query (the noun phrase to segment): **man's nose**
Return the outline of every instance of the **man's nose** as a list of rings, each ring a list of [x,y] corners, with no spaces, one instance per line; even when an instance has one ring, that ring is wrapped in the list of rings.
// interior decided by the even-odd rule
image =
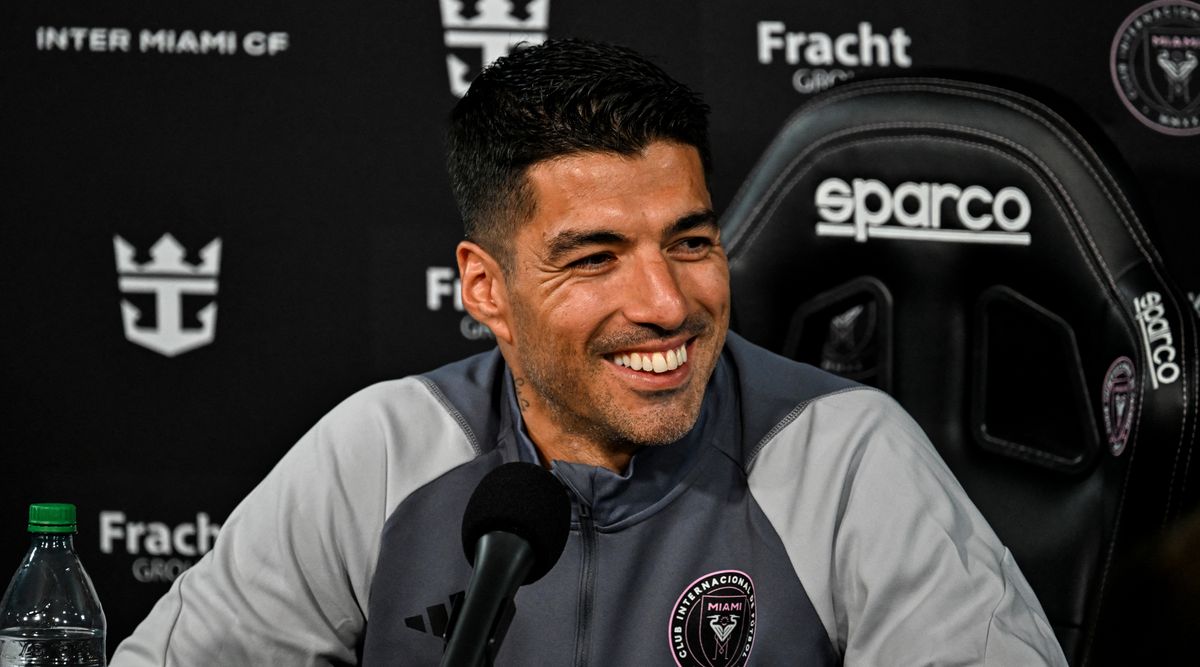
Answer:
[[[669,260],[660,255],[638,260],[637,268],[626,286],[624,314],[629,321],[637,324],[650,325],[669,331],[679,328],[687,318],[687,301],[678,278]]]

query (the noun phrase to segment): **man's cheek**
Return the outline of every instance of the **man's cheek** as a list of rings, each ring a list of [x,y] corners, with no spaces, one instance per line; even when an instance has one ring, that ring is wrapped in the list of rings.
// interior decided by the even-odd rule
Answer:
[[[694,284],[693,296],[706,305],[709,310],[715,313],[723,313],[729,311],[730,294],[729,290],[728,273],[715,269],[698,278]]]
[[[591,329],[588,323],[595,319],[599,319],[599,314],[611,309],[611,303],[624,293],[611,289],[606,293],[593,289],[580,289],[568,299],[559,300],[548,306],[546,324],[551,328],[571,331]]]

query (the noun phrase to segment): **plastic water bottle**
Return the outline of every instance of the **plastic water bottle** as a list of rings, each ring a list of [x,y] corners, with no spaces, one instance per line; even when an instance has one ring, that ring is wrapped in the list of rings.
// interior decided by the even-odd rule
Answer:
[[[31,535],[31,546],[0,601],[0,667],[43,666],[103,667],[106,663],[105,639],[106,621],[95,591],[74,550],[73,539],[76,529],[76,507],[70,504],[46,503],[30,505],[28,530]]]

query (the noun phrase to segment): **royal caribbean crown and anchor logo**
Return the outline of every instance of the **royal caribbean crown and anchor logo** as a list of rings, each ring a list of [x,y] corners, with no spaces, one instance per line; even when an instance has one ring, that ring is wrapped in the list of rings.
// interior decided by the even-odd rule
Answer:
[[[1140,7],[1128,17],[1118,30],[1113,42],[1110,59],[1112,78],[1123,103],[1140,122],[1157,131],[1171,135],[1183,136],[1200,134],[1200,79],[1196,71],[1200,64],[1200,5],[1186,0],[1160,0]]]
[[[124,295],[146,294],[154,296],[153,325],[147,324],[150,317],[127,298],[120,303],[125,336],[129,341],[171,358],[211,343],[215,336],[217,305],[213,300],[196,312],[199,327],[187,327],[184,320],[184,296],[213,296],[217,294],[221,247],[220,238],[215,239],[199,251],[200,263],[185,262],[186,251],[172,235],[164,234],[149,250],[151,261],[144,263],[135,262],[136,248],[119,236],[114,236],[113,242],[117,268],[119,289]]]
[[[509,53],[520,43],[538,44],[546,40],[550,0],[439,0],[447,50],[446,60],[450,89],[455,96],[463,97],[473,79],[483,68]]]

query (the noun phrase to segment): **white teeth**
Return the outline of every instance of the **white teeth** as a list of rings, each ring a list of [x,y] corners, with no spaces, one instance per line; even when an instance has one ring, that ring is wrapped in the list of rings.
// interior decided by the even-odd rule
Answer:
[[[626,354],[617,354],[612,357],[613,363],[639,371],[661,373],[676,369],[687,362],[687,352],[685,344],[664,353],[656,352],[649,354],[633,352]]]

